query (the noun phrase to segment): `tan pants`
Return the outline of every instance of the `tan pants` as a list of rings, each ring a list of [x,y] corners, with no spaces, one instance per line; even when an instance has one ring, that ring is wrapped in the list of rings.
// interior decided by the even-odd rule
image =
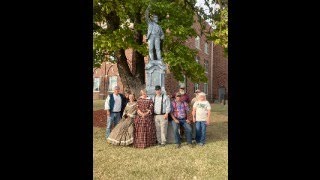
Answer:
[[[155,119],[156,133],[158,143],[162,144],[166,144],[166,140],[168,124],[168,119],[164,119],[164,115],[155,115],[154,118]]]

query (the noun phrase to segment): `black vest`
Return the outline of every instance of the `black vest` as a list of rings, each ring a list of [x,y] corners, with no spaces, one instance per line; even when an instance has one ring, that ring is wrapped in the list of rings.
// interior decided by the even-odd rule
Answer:
[[[122,114],[127,103],[127,101],[125,97],[121,94],[119,94],[121,99],[121,114],[120,114],[122,117]],[[109,104],[110,110],[110,112],[113,112],[113,110],[115,102],[113,95],[114,94],[109,94],[110,98]]]

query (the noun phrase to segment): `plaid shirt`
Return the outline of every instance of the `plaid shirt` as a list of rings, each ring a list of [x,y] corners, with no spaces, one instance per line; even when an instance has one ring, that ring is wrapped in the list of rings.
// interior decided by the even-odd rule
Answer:
[[[174,116],[179,119],[186,118],[187,118],[187,114],[189,110],[188,104],[185,102],[178,102],[174,101],[173,103],[172,101],[173,112]]]

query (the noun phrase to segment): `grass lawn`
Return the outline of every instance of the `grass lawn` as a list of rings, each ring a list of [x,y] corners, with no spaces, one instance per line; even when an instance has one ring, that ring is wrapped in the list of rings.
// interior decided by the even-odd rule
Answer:
[[[104,106],[105,100],[94,100],[93,103],[93,111],[101,109],[104,109]]]
[[[164,147],[158,147],[156,146],[145,149],[138,149],[130,147],[115,146],[107,144],[105,138],[105,128],[93,127],[93,138],[94,180],[121,179],[215,179],[219,180],[222,179],[228,179],[228,128],[227,105],[214,104],[212,110],[212,118],[213,122],[207,129],[207,144],[203,147],[197,146],[193,148],[187,147],[185,141],[180,149],[175,149],[175,144],[169,144]],[[94,100],[94,110],[102,109],[104,101],[100,100]]]

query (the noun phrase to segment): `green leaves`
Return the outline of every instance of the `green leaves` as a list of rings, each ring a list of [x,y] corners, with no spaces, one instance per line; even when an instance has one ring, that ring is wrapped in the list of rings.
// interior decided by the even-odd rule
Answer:
[[[215,10],[210,11],[208,16],[204,16],[204,18],[210,22],[210,23],[216,27],[211,33],[207,34],[207,39],[213,41],[215,45],[219,45],[223,47],[224,48],[225,56],[228,56],[228,6],[228,0],[204,0],[205,2],[206,7],[210,8],[210,4],[213,4],[214,6],[219,5],[219,8],[215,8]]]
[[[169,65],[170,72],[171,71],[176,79],[182,81],[183,79],[183,75],[186,75],[193,82],[207,82],[207,79],[204,72],[204,68],[194,60],[197,53],[195,50],[190,49],[186,46],[181,44],[177,44],[177,45],[172,47],[172,51],[170,51],[164,54],[164,58],[165,62]]]
[[[162,49],[164,61],[169,65],[169,69],[177,80],[182,80],[184,74],[194,82],[206,82],[207,80],[202,66],[195,61],[197,51],[191,49],[184,45],[185,41],[189,38],[197,36],[193,27],[195,11],[193,7],[196,0],[159,0],[155,1],[145,0],[94,0],[93,5],[94,23],[93,27],[94,33],[93,45],[94,55],[94,66],[97,67],[105,61],[115,61],[108,56],[122,49],[126,49],[130,48],[139,52],[144,56],[148,55],[147,43],[142,41],[139,35],[146,35],[147,31],[147,25],[144,14],[147,7],[151,2],[150,14],[157,14],[159,18],[159,24],[165,33],[165,37]],[[215,34],[211,38],[218,42]]]

